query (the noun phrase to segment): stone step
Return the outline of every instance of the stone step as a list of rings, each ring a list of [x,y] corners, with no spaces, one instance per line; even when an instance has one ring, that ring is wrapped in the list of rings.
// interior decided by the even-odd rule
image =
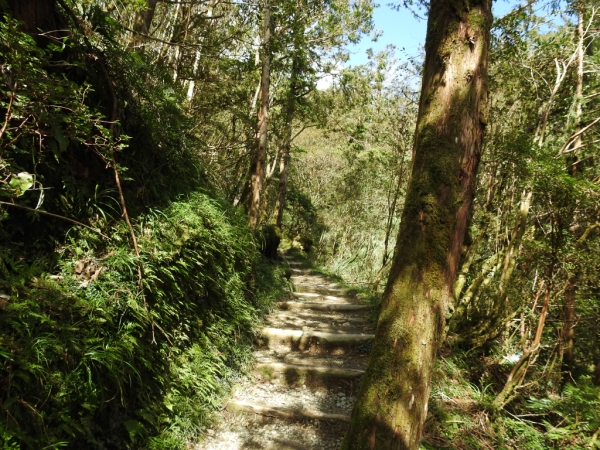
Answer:
[[[279,321],[295,320],[298,324],[309,323],[324,323],[334,325],[355,324],[359,326],[366,325],[375,326],[366,320],[365,314],[360,311],[357,312],[353,311],[313,311],[307,309],[298,311],[278,310],[271,313],[267,318],[267,322],[272,320]]]
[[[367,311],[371,309],[370,305],[345,303],[329,303],[307,302],[284,301],[278,303],[279,308],[283,310],[304,310],[327,311]]]
[[[310,292],[296,291],[291,293],[292,296],[299,299],[304,299],[314,301],[323,301],[343,303],[354,303],[350,298],[342,296],[332,295],[328,295],[316,292]]]
[[[322,434],[322,428],[318,426],[318,420],[309,420],[316,426],[311,426],[304,421],[294,421],[254,414],[237,413],[228,415],[230,420],[221,422],[218,430],[208,430],[207,439],[199,445],[189,448],[197,450],[339,450],[341,440],[347,427],[344,422],[327,422],[327,435]]]
[[[331,389],[340,389],[340,381],[356,380],[358,381],[365,371],[361,369],[356,369],[342,368],[327,366],[312,366],[304,364],[294,364],[270,361],[268,362],[259,362],[255,365],[254,370],[256,376],[264,380],[275,381],[289,385],[305,385],[313,387],[318,386],[322,386]]]
[[[284,316],[296,317],[303,320],[320,320],[330,322],[336,322],[347,321],[360,324],[364,323],[368,323],[366,320],[365,314],[361,312],[347,311],[338,312],[336,311],[312,311],[308,308],[307,310],[303,310],[291,312],[284,310],[274,310],[270,316],[279,316],[286,317]],[[303,303],[332,304],[337,304],[335,303],[303,302],[302,302]],[[339,303],[339,305],[349,305],[356,306],[358,305],[343,303]]]
[[[213,440],[209,439],[202,448],[202,450],[287,450],[311,450],[315,447],[309,447],[284,439],[271,438],[270,436],[261,436],[257,434],[253,436],[245,436],[240,432],[241,438],[231,432],[230,434]],[[235,442],[236,438],[238,442]]]
[[[334,420],[350,423],[350,415],[334,413],[329,413],[316,410],[304,409],[296,409],[283,407],[269,406],[264,404],[235,400],[231,400],[226,407],[230,410],[256,414],[287,419],[300,420],[305,419]]]
[[[271,328],[288,328],[319,331],[326,332],[340,332],[353,334],[362,333],[370,333],[374,332],[374,325],[369,323],[362,317],[353,312],[336,312],[322,311],[320,313],[306,313],[286,311],[280,311],[271,314],[264,323]]]
[[[332,280],[328,277],[317,272],[313,272],[313,270],[309,268],[294,267],[289,270],[298,272],[298,274],[292,276],[303,280],[307,282],[314,282],[330,284],[337,284],[337,282]]]
[[[286,262],[291,266],[304,266],[304,263],[301,261],[291,259],[284,257],[285,260],[286,258]]]
[[[330,352],[343,352],[349,349],[356,348],[362,345],[369,345],[370,341],[374,338],[374,334],[354,334],[336,333],[291,329],[269,328],[262,328],[259,343],[269,348],[280,347],[284,347],[289,348],[294,351],[304,351],[308,350],[315,353]]]
[[[347,292],[347,289],[337,288],[333,288],[322,285],[298,284],[294,283],[295,288],[294,292],[299,293],[310,293],[327,296],[345,296]]]
[[[365,354],[356,354],[350,355],[346,354],[338,355],[312,355],[307,353],[303,353],[264,349],[253,352],[257,363],[264,363],[277,362],[297,365],[320,366],[325,366],[338,368],[364,370],[366,369],[369,357]]]
[[[314,286],[332,289],[343,289],[339,284],[340,283],[332,282],[327,278],[319,275],[301,274],[291,275],[290,280],[297,285],[306,286]]]

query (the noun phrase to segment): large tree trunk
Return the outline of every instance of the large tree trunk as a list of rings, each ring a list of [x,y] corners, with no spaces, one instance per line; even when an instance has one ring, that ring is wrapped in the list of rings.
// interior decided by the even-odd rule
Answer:
[[[249,221],[251,227],[256,228],[259,218],[261,194],[265,170],[265,161],[267,149],[268,116],[269,104],[270,74],[270,64],[271,60],[270,43],[270,7],[269,0],[264,0],[264,21],[263,25],[264,29],[261,86],[260,96],[261,104],[258,116],[258,129],[256,141],[257,141],[256,149],[250,169],[250,203],[248,211]]]
[[[46,32],[60,29],[57,23],[56,2],[49,0],[8,0],[8,5],[14,18],[23,22],[23,31],[34,37],[38,45],[47,45],[50,41],[48,37],[40,36],[40,32]]]
[[[432,0],[430,4],[423,80],[413,152],[413,166],[394,259],[385,293],[369,364],[353,410],[350,428],[343,441],[342,449],[417,449],[426,416],[434,359],[445,334],[446,323],[453,306],[453,286],[474,194],[487,112],[487,63],[492,19],[491,0]]]

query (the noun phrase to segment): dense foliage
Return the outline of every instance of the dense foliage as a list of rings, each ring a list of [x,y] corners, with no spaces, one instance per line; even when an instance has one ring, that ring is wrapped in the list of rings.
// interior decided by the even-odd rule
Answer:
[[[415,123],[416,105],[411,68],[395,59],[395,49],[391,48],[379,54],[372,54],[369,64],[345,70],[327,91],[320,94],[320,102],[329,105],[329,114],[320,128],[306,130],[296,141],[297,149],[292,174],[293,188],[305,194],[317,213],[317,219],[303,215],[306,208],[300,210],[291,198],[286,231],[293,236],[303,236],[314,242],[313,258],[353,282],[373,287],[384,286],[394,246],[404,192],[410,171],[411,143]]]
[[[197,138],[189,132],[192,117],[181,107],[185,98],[180,87],[163,71],[140,55],[123,49],[115,39],[114,23],[95,4],[82,13],[63,3],[52,12],[66,30],[32,38],[8,14],[0,24],[3,126],[1,134],[0,323],[1,392],[0,445],[4,448],[181,448],[199,436],[233,380],[247,367],[254,326],[270,305],[283,284],[275,269],[260,256],[259,245],[244,218],[206,178]]]

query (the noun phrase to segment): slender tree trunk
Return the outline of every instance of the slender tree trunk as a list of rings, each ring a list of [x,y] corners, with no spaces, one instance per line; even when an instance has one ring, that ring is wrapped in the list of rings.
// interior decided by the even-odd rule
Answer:
[[[460,301],[471,267],[480,245],[488,231],[489,225],[492,219],[492,213],[491,208],[498,189],[502,182],[503,176],[500,175],[500,181],[496,181],[499,174],[494,171],[490,175],[485,203],[481,209],[484,213],[483,217],[480,221],[478,227],[478,232],[468,249],[462,261],[459,274],[454,286],[454,294],[456,301]]]
[[[282,226],[285,204],[289,174],[291,139],[291,124],[289,126],[290,132],[289,136],[286,129],[286,144],[284,145],[283,152],[281,159],[280,170],[280,175],[278,187],[276,226],[280,228]]]
[[[566,288],[563,307],[563,326],[561,331],[562,369],[565,375],[564,380],[565,382],[571,379],[571,374],[574,364],[574,342],[575,334],[574,330],[575,322],[576,294],[576,277],[571,277]],[[583,6],[580,1],[577,5],[578,18],[577,29],[578,40],[576,52],[577,54],[577,79],[575,97],[576,95],[575,130],[576,133],[581,130],[581,125],[583,105],[584,59],[584,27]],[[577,176],[577,157],[574,153],[575,163],[569,165],[569,173],[573,176]],[[573,144],[573,148],[578,148],[582,146],[583,142],[582,134],[578,134]]]
[[[501,274],[497,297],[499,301],[496,303],[503,304],[506,297],[506,294],[511,277],[514,270],[519,252],[520,245],[527,226],[527,219],[531,201],[532,191],[524,191],[521,197],[520,205],[513,231],[512,230],[510,241],[507,247],[503,266],[503,270]]]
[[[575,89],[575,128],[574,133],[576,136],[571,145],[571,149],[578,149],[582,147],[583,143],[583,137],[581,131],[582,127],[583,105],[584,62],[584,28],[583,5],[580,3],[577,4],[578,19],[577,26],[577,44],[576,51],[577,77]],[[578,159],[577,152],[574,151],[571,155],[568,155],[566,159],[568,171],[571,176],[576,176],[578,171]]]
[[[397,203],[400,196],[400,192],[404,184],[405,174],[405,165],[404,150],[400,148],[399,152],[400,163],[397,169],[397,180],[392,191],[388,190],[387,194],[388,200],[388,209],[387,213],[385,234],[381,270],[388,265],[389,257],[389,245],[395,217],[396,219],[397,212]]]
[[[540,314],[536,333],[532,344],[524,349],[523,354],[513,368],[507,379],[504,387],[494,400],[492,404],[495,409],[501,409],[514,399],[518,388],[522,383],[525,377],[526,373],[539,349],[542,335],[545,324],[549,303],[551,287],[550,283],[546,288],[544,282],[542,282],[535,298],[533,312],[535,311],[538,300],[545,288],[544,302]]]
[[[413,150],[413,166],[397,242],[397,248],[385,293],[369,363],[352,415],[350,427],[342,443],[342,449],[417,449],[426,417],[432,371],[436,353],[444,338],[446,325],[453,303],[453,286],[473,199],[486,119],[488,85],[487,66],[492,18],[491,0],[467,1],[432,0],[430,4],[426,44],[426,55],[418,117]]]
[[[576,107],[575,126],[575,132],[581,131],[581,126],[583,103],[584,64],[584,28],[583,5],[578,3],[578,16],[577,33],[578,37],[577,50],[577,68],[576,99],[577,103]],[[572,148],[582,147],[582,135],[580,133],[576,138]]]
[[[377,292],[386,267],[390,264],[389,246],[392,233],[394,219],[396,218],[397,203],[400,196],[400,192],[404,184],[405,168],[404,158],[401,155],[401,162],[398,168],[397,182],[395,182],[395,186],[392,193],[389,189],[387,193],[388,201],[388,208],[385,232],[383,253],[381,265],[374,278],[371,288],[373,292]]]
[[[170,14],[169,15],[169,20],[164,28],[165,32],[164,42],[160,43],[160,49],[159,53],[160,55],[159,60],[164,62],[165,58],[169,59],[168,55],[170,50],[172,46],[166,42],[172,42],[177,28],[177,21],[181,5],[178,2],[175,6],[175,12]]]
[[[562,349],[562,368],[565,372],[569,372],[573,369],[574,361],[574,328],[575,324],[576,288],[574,283],[574,279],[570,279],[567,287],[565,291],[565,295],[563,307],[563,326],[561,331]],[[565,377],[565,381],[570,380],[570,374],[567,373]]]
[[[285,138],[281,160],[278,190],[277,207],[276,226],[281,227],[282,225],[288,181],[290,160],[290,155],[293,127],[293,122],[296,106],[296,99],[297,81],[299,69],[299,63],[296,57],[292,63],[292,68],[290,86],[288,94],[286,110],[286,121]]]
[[[146,7],[142,11],[138,13],[136,17],[136,21],[134,25],[134,31],[143,35],[149,35],[150,30],[152,21],[153,20],[158,0],[147,0]],[[135,38],[136,42],[143,42],[143,36],[141,39]]]
[[[508,293],[508,286],[515,268],[521,242],[527,226],[527,219],[531,200],[532,192],[524,191],[521,197],[520,206],[515,219],[515,223],[507,246],[496,253],[483,265],[483,269],[480,273],[472,282],[462,297],[458,297],[455,284],[456,308],[450,324],[450,329],[458,333],[458,342],[467,342],[474,347],[478,347],[497,335],[503,328],[507,318],[514,315],[514,311],[507,311],[505,307]],[[482,288],[488,285],[493,279],[490,275],[500,270],[501,266],[502,269],[498,291],[494,298],[489,312],[491,317],[489,321],[481,321],[474,326],[470,326],[461,333],[459,328],[470,305],[476,303]]]
[[[195,77],[197,73],[200,60],[201,54],[200,50],[197,50],[195,56],[192,72],[192,79],[189,80],[187,95],[187,99],[189,103],[193,100],[194,94],[195,85],[195,81],[194,77]]]
[[[260,93],[261,84],[262,84],[260,79],[256,88],[254,94],[250,100],[249,105],[249,115],[251,116],[255,114],[255,110],[256,106]],[[256,47],[255,58],[255,66],[260,66],[260,36],[258,33],[255,40]]]
[[[248,211],[249,221],[251,227],[255,229],[258,223],[260,207],[261,194],[264,177],[267,146],[268,118],[269,100],[271,51],[270,50],[270,0],[264,0],[263,47],[261,86],[260,96],[261,104],[258,116],[258,130],[256,140],[256,149],[250,169],[250,203]]]

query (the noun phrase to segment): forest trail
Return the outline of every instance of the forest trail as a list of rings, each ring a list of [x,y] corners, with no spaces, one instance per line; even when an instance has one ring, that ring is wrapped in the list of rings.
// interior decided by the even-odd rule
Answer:
[[[311,272],[302,260],[286,257],[284,264],[289,264],[294,290],[267,318],[254,354],[256,362],[253,372],[237,386],[217,428],[209,431],[207,439],[197,446],[195,450],[275,449],[282,450],[337,449],[346,430],[360,380],[366,366],[375,326],[366,319],[370,307],[347,295],[347,291],[328,278]]]

